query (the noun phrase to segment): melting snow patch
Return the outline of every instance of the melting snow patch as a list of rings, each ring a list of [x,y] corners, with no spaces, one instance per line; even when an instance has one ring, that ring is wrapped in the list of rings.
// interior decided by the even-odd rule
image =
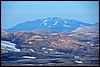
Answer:
[[[26,56],[21,57],[24,58],[35,59],[37,57]]]
[[[97,47],[98,49],[100,48],[98,47]]]
[[[86,42],[89,44],[91,42]]]
[[[53,25],[55,25],[59,22],[57,20]]]
[[[80,61],[75,61],[76,63],[80,63],[80,64],[84,62]]]
[[[32,44],[32,42],[29,42],[29,44]]]
[[[63,22],[67,24],[67,21],[65,21]]]
[[[48,23],[44,23],[45,27],[47,24]]]
[[[64,27],[71,27],[69,25],[65,25],[64,23]]]
[[[44,20],[43,22],[45,26],[48,24],[46,22],[49,20]]]
[[[46,36],[44,36],[44,38],[49,38]]]
[[[18,52],[21,52],[19,51],[21,50],[16,48],[16,44],[6,41],[1,41],[1,49],[6,50]]]
[[[49,20],[45,20],[42,22],[47,22]]]
[[[48,51],[44,51],[44,53],[48,53]]]
[[[70,34],[70,35],[67,36],[74,36]]]
[[[46,49],[44,46],[42,49]]]
[[[80,26],[85,26],[81,24]]]
[[[74,56],[74,58],[79,58],[79,56]]]
[[[92,46],[93,46],[93,44],[89,44]]]
[[[54,49],[46,49],[52,51]]]
[[[56,43],[55,46],[58,46]]]
[[[50,29],[50,26],[49,27]]]
[[[28,49],[31,50],[32,52],[36,52],[32,49]]]
[[[1,41],[1,43],[8,44],[12,46],[15,46],[16,44],[6,41]]]

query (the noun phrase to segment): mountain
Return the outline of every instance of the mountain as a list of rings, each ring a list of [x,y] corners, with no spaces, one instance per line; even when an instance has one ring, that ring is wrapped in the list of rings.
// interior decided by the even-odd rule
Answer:
[[[64,34],[62,34],[55,32],[51,32],[53,33],[49,32],[48,34],[49,29],[48,31],[43,29],[41,29],[42,30],[41,32],[40,31],[38,32],[37,30],[27,31],[23,31],[15,32],[11,34],[10,35],[7,39],[6,36],[1,38],[3,39],[1,40],[9,41],[13,43],[18,44],[17,46],[19,47],[20,45],[20,47],[25,45],[26,43],[26,45],[29,44],[33,45],[37,45],[37,47],[45,47],[43,46],[47,47],[62,48],[73,48],[77,49],[83,45],[84,47],[85,43],[80,42],[71,38]],[[43,34],[46,34],[44,35],[40,35]],[[45,32],[44,32],[43,31],[47,31]],[[40,29],[37,29],[39,30],[40,30]],[[43,32],[44,33],[41,33],[42,32]],[[28,45],[27,47],[29,47]]]
[[[92,47],[86,43],[84,42],[78,41],[81,39],[76,39],[72,38],[69,36],[63,33],[51,33],[44,35],[40,35],[42,31],[49,31],[47,30],[41,29],[36,29],[34,33],[33,31],[35,30],[28,31],[24,30],[26,31],[19,31],[11,33],[9,33],[10,36],[6,38],[5,39],[6,35],[4,36],[5,40],[2,40],[1,38],[1,62],[2,66],[18,66],[23,65],[21,66],[26,66],[26,64],[30,66],[40,65],[41,66],[48,66],[49,63],[52,67],[54,63],[54,66],[61,65],[62,67],[62,65],[66,66],[67,65],[71,65],[75,66],[76,65],[78,66],[82,64],[83,64],[82,66],[86,65],[87,64],[88,66],[92,64],[92,65],[96,64],[94,65],[99,65],[99,46],[92,46]],[[36,30],[41,30],[40,34],[35,34],[37,33],[36,32],[38,33],[38,31]],[[88,38],[87,36],[79,35],[82,36],[84,39],[84,36],[87,40]],[[9,32],[4,32],[5,30],[3,31],[2,32],[6,34],[7,33]],[[76,63],[76,61],[79,62],[81,62],[81,64],[80,63]],[[9,39],[9,41],[5,41],[8,39]],[[94,34],[95,33],[91,34],[94,35]],[[92,40],[91,38],[90,41]],[[44,32],[43,34],[45,34]],[[73,37],[75,37],[74,35]],[[95,40],[94,38],[93,40]],[[98,41],[97,43],[99,43]],[[84,62],[83,60],[84,58]],[[95,58],[95,62],[94,60]]]
[[[92,25],[88,23],[84,23],[79,21],[67,19],[56,17],[48,17],[50,18],[39,19],[32,21],[27,21],[23,23],[21,23],[7,30],[17,31],[26,30],[32,30],[40,28],[53,30],[59,32],[64,32],[62,31],[69,32],[70,32],[78,28],[79,27],[85,26],[89,26]]]
[[[86,32],[84,33],[89,32],[99,32],[99,23],[96,23],[91,26],[80,27],[73,31],[74,32]]]
[[[80,29],[80,33],[76,28],[77,31],[74,30],[74,32],[60,33],[54,31],[50,29],[39,28],[32,30],[28,30],[28,27],[27,30],[20,30],[20,31],[16,28],[17,31],[11,32],[9,32],[5,30],[1,30],[1,65],[4,66],[27,66],[39,66],[37,65],[44,66],[64,66],[68,65],[73,66],[85,66],[83,65],[92,66],[99,66],[99,36],[98,23],[90,26],[83,27],[81,28],[85,28],[87,30],[85,33],[85,29],[83,32],[82,30],[84,29]],[[58,32],[59,30],[61,31],[59,27]],[[26,28],[27,27],[28,23],[26,26]],[[25,26],[22,25],[24,28]],[[67,31],[65,30],[64,30],[65,32]],[[18,28],[21,29],[23,28]]]
[[[88,43],[90,45],[94,44],[92,45],[98,45],[99,43],[99,23],[96,23],[90,26],[81,27],[75,30],[68,34],[67,35],[74,39],[79,40],[79,41]]]
[[[20,43],[18,43],[22,46],[21,47],[26,45],[30,45],[32,49],[32,46],[33,44],[34,47],[33,48],[36,47],[38,47],[38,50],[42,48],[42,47],[49,48],[63,48],[61,49],[66,48],[72,48],[70,49],[74,48],[72,49],[78,49],[86,45],[85,43],[81,42],[80,42],[69,37],[64,34],[54,33],[46,35],[34,35],[30,34],[32,35],[28,34],[23,34],[25,35],[21,34],[22,35],[18,36],[19,33],[15,34],[14,35],[19,38],[18,40],[17,38],[17,42],[19,39]]]
[[[9,41],[11,38],[11,33],[7,31],[3,30],[1,30],[1,38],[2,40],[6,40]]]

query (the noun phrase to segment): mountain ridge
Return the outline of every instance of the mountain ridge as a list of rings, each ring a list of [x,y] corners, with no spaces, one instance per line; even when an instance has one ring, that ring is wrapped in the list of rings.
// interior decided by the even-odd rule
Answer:
[[[99,23],[96,23],[91,26],[88,26],[80,27],[73,31],[71,32],[98,32],[99,28]]]
[[[40,28],[53,30],[59,32],[64,32],[62,31],[71,32],[73,30],[77,29],[79,27],[85,26],[89,26],[93,24],[85,23],[75,20],[71,20],[63,18],[55,17],[48,17],[48,18],[33,20],[35,21],[27,21],[19,24],[13,27],[8,29],[9,30],[13,30],[17,31],[24,30],[32,30]]]

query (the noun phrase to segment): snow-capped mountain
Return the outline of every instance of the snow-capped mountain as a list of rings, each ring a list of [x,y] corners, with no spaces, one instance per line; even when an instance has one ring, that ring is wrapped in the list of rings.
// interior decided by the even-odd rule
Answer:
[[[53,30],[59,32],[64,32],[62,31],[70,32],[78,28],[79,27],[85,26],[89,26],[92,25],[88,23],[84,23],[79,21],[67,19],[55,17],[50,17],[48,18],[40,19],[32,21],[28,21],[17,25],[7,30],[19,31],[24,30],[32,30],[40,28],[48,29]]]

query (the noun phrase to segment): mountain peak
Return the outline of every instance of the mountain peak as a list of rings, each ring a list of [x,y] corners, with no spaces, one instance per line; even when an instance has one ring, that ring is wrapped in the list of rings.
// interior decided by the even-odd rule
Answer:
[[[84,23],[76,20],[70,20],[65,18],[53,17],[48,17],[48,18],[33,20],[35,21],[29,21],[19,24],[14,27],[13,27],[8,30],[17,30],[15,31],[24,30],[32,30],[40,28],[53,30],[54,31],[60,32],[67,31],[65,32],[70,32],[78,28],[79,27],[84,26],[88,26],[92,25],[88,23]]]

